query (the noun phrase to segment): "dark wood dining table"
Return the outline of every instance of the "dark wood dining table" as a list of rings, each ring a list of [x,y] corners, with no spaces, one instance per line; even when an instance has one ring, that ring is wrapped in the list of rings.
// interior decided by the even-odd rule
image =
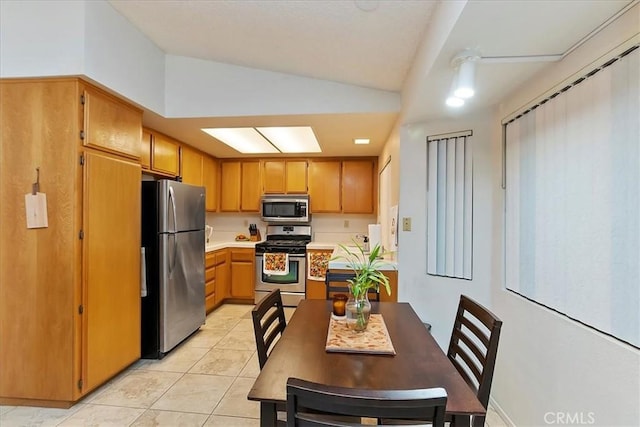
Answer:
[[[331,302],[323,300],[303,300],[298,306],[284,332],[261,371],[248,395],[248,399],[260,402],[260,425],[264,427],[276,426],[276,404],[286,402],[286,383],[288,378],[295,377],[328,385],[372,389],[411,389],[441,387],[445,389],[448,395],[446,411],[452,418],[452,425],[469,425],[471,415],[484,415],[486,410],[452,364],[408,303],[372,302],[372,313],[381,313],[396,353],[392,355],[364,354],[327,352],[325,348],[331,312]]]

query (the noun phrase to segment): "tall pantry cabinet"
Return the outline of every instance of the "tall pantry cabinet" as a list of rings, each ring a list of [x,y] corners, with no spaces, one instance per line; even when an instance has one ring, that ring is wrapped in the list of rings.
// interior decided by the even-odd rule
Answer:
[[[142,112],[77,78],[54,79],[0,79],[0,403],[67,406],[105,382],[140,357],[140,149]],[[46,194],[48,227],[27,229],[24,197],[37,179],[36,167],[39,171],[40,192]]]

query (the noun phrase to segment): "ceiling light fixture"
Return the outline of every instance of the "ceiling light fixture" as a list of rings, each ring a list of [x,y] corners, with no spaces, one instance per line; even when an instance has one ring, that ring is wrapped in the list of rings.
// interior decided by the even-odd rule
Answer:
[[[369,144],[370,143],[370,139],[368,138],[355,138],[354,140],[354,144],[361,145]]]
[[[451,91],[446,101],[446,105],[453,107],[460,107],[464,104],[464,100],[473,97],[475,93],[474,81],[475,77],[475,62],[482,58],[476,50],[466,49],[454,56],[451,61],[451,65],[456,71],[453,82]]]
[[[283,153],[314,153],[322,151],[319,145],[316,137],[311,127],[305,126],[294,126],[290,127],[259,127],[255,129],[260,133],[274,145]]]
[[[457,86],[457,74],[455,74],[451,85],[450,90],[445,102],[447,106],[454,108],[458,108],[464,106],[465,100],[455,94]]]
[[[321,149],[313,131],[309,126],[302,127],[279,127],[241,128],[203,128],[202,130],[213,137],[241,153],[252,154],[277,153],[308,153],[321,152]]]
[[[253,154],[266,153],[279,153],[278,149],[274,146],[253,128],[202,128],[203,131],[236,150],[241,153]]]

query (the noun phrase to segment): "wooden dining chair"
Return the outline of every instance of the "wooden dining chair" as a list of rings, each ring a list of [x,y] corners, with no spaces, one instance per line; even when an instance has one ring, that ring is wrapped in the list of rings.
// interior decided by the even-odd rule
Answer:
[[[275,339],[280,337],[286,328],[286,320],[280,290],[278,289],[272,291],[257,304],[256,304],[251,313],[253,322],[256,345],[260,369],[262,369],[267,361],[269,355],[277,342]],[[281,415],[278,415],[277,426],[284,426],[286,422],[284,420],[286,412],[286,404],[276,404],[276,411]]]
[[[502,322],[492,312],[465,295],[461,295],[448,349],[447,356],[463,378],[476,394],[478,399],[486,409],[488,405]],[[474,416],[473,421],[473,426],[483,426],[485,417]]]
[[[326,299],[330,299],[333,293],[348,293],[350,292],[347,281],[355,277],[355,273],[335,272],[327,271],[325,275],[326,295]],[[379,292],[372,288],[369,291],[369,300],[375,301],[379,301]]]
[[[350,418],[346,422],[342,416],[353,417],[378,418],[412,420],[431,420],[433,427],[443,427],[444,423],[447,394],[443,388],[404,390],[380,390],[345,388],[315,383],[296,378],[289,378],[287,382],[287,427],[366,425],[358,422],[353,423],[354,418]]]
[[[278,289],[272,291],[257,304],[251,311],[253,323],[258,357],[259,361],[260,369],[262,369],[268,358],[276,342],[276,338],[280,337],[286,327],[286,320],[280,290]]]

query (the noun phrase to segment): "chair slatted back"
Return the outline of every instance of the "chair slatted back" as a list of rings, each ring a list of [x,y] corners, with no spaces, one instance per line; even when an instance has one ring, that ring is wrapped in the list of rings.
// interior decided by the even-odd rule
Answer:
[[[363,425],[350,418],[347,422],[344,417],[358,417],[375,418],[389,420],[421,420],[415,424],[424,424],[424,420],[431,420],[433,427],[443,427],[444,423],[447,395],[445,390],[441,388],[406,390],[383,390],[357,389],[324,385],[295,378],[289,378],[287,382],[287,427]]]
[[[327,271],[325,275],[326,295],[326,299],[330,299],[332,293],[349,293],[348,283],[345,282],[355,277],[354,273],[335,272]],[[379,292],[372,288],[369,291],[368,296],[370,300],[379,301]]]
[[[282,334],[286,326],[286,320],[280,290],[276,289],[270,293],[257,304],[252,311],[252,316],[259,363],[261,369],[265,364],[277,338]]]
[[[492,312],[465,295],[461,295],[447,355],[460,374],[475,392],[480,402],[487,408],[488,404],[502,323]]]

